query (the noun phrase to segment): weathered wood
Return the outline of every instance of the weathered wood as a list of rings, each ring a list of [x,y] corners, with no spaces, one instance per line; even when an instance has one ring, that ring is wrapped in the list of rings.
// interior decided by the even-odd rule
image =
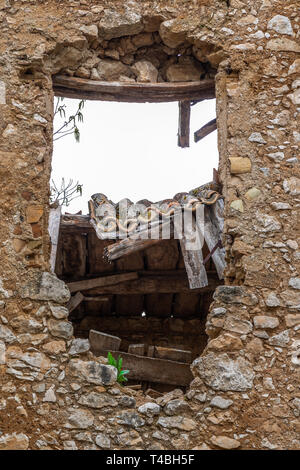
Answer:
[[[162,347],[158,346],[154,346],[154,356],[155,358],[166,359],[174,361],[182,362],[187,363],[191,363],[192,360],[191,351],[187,350],[183,350],[172,348]]]
[[[85,296],[84,299],[85,302],[108,302],[111,300],[107,297],[99,296],[95,297],[91,296]]]
[[[199,231],[199,228],[195,222],[194,215],[189,217],[183,217],[182,226],[179,217],[174,217],[174,225],[177,236],[180,240],[180,245],[189,282],[190,289],[202,288],[208,285],[208,281],[206,271],[203,262],[202,250],[201,235]]]
[[[130,371],[127,377],[130,380],[136,380],[146,382],[168,384],[178,386],[188,386],[193,378],[189,364],[144,356],[139,356],[123,352],[119,352],[123,359],[123,368]],[[99,351],[96,355],[102,355],[107,356],[108,350],[103,351]]]
[[[104,350],[118,351],[121,343],[121,338],[114,336],[101,332],[94,330],[90,330],[89,335],[89,339],[91,347],[92,353],[96,354]]]
[[[215,97],[215,83],[214,79],[207,79],[195,82],[181,82],[173,83],[169,82],[161,83],[133,83],[111,82],[103,82],[75,77],[61,76],[53,76],[53,87],[55,95],[70,98],[87,99],[105,101],[132,102],[167,102],[172,101],[209,99]]]
[[[164,395],[162,394],[164,393],[158,392],[158,391],[151,388],[148,388],[145,393],[145,395],[150,397],[154,399],[158,398]]]
[[[124,256],[127,256],[131,254],[148,248],[162,242],[159,240],[147,239],[149,240],[125,238],[127,239],[122,240],[111,245],[106,248],[104,253],[108,260],[112,261]]]
[[[87,262],[86,264],[87,252],[86,235],[83,233],[67,233],[62,238],[62,253],[61,260],[62,258],[63,275],[67,277],[69,282],[74,280],[79,277],[86,277],[86,270]]]
[[[217,130],[217,123],[216,119],[213,119],[198,130],[194,133],[194,140],[196,143],[198,142],[208,135],[216,130]]]
[[[149,357],[154,357],[154,346],[150,345],[148,348],[147,355]]]
[[[71,298],[67,305],[69,312],[70,313],[80,305],[80,304],[84,299],[84,297],[80,291],[73,296]]]
[[[114,263],[110,263],[104,257],[104,253],[105,249],[109,247],[113,242],[109,240],[99,240],[99,239],[94,231],[92,233],[88,233],[87,238],[87,248],[90,255],[89,258],[88,269],[88,273],[92,275],[101,275],[105,273],[108,274],[114,272]]]
[[[50,264],[50,268],[52,272],[55,272],[56,259],[58,242],[59,236],[60,225],[61,215],[61,206],[56,207],[58,208],[52,208],[50,209],[49,220],[49,227],[48,229],[50,237],[51,243]]]
[[[190,147],[190,101],[179,101],[178,106],[179,104],[179,109],[178,132],[178,146],[182,148]]]
[[[167,294],[176,293],[190,293],[191,291],[187,278],[182,278],[170,276],[154,276],[152,277],[148,276],[137,280],[132,280],[129,282],[124,282],[117,285],[111,285],[94,288],[88,292],[92,295],[105,295],[112,294],[110,295],[152,294],[156,294],[163,293]],[[210,279],[209,285],[201,288],[197,288],[193,289],[193,293],[203,294],[205,292],[209,292],[217,287],[220,283],[214,279]]]
[[[220,225],[219,227],[220,222],[212,211],[210,206],[206,206],[204,210],[204,215],[205,227],[204,234],[205,240],[210,251],[212,251],[219,241],[222,231]],[[224,249],[217,248],[212,255],[212,258],[216,268],[219,278],[219,279],[223,279],[224,275],[225,263],[225,256]]]
[[[138,275],[135,271],[131,273],[127,273],[115,275],[105,276],[93,279],[88,279],[86,280],[69,283],[67,285],[71,293],[79,291],[84,291],[96,288],[118,284],[122,283],[126,281],[130,281],[138,279]]]
[[[144,356],[145,352],[145,344],[130,344],[128,347],[128,353],[133,354],[139,356]]]
[[[60,230],[62,233],[71,232],[73,233],[77,231],[84,232],[94,231],[94,229],[90,222],[90,217],[85,215],[75,215],[69,216],[63,215],[62,217],[61,215],[60,226]]]

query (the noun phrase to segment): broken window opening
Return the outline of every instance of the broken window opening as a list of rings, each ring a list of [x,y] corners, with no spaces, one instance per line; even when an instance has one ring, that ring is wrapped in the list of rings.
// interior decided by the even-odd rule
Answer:
[[[198,262],[205,260],[205,268],[207,279],[205,287],[191,286],[191,274],[188,269],[189,255],[185,250],[182,241],[172,237],[168,240],[155,240],[156,244],[132,251],[128,256],[121,256],[108,262],[103,255],[118,243],[118,239],[100,239],[91,223],[92,215],[63,215],[60,219],[59,236],[57,235],[57,250],[55,258],[55,273],[68,284],[72,294],[71,300],[68,306],[76,337],[90,338],[93,352],[97,355],[105,355],[109,349],[115,355],[120,353],[124,361],[124,366],[131,371],[128,384],[152,390],[153,395],[179,388],[185,389],[192,379],[190,363],[201,354],[207,343],[205,328],[206,318],[215,288],[223,282],[218,274],[218,258],[222,249],[218,244],[221,231],[220,215],[216,216],[216,210],[207,206],[207,224],[210,228],[209,235],[204,244]],[[191,192],[189,196],[202,198],[202,190],[217,192],[218,181],[214,181],[213,186],[200,188],[200,192]],[[209,123],[208,126],[215,128],[215,123]],[[192,99],[189,104],[194,104]]]

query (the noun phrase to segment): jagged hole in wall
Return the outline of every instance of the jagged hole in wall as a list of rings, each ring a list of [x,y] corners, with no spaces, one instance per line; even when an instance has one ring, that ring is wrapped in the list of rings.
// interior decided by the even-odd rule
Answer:
[[[177,192],[187,192],[213,179],[213,168],[218,168],[218,156],[215,131],[198,144],[194,143],[192,133],[215,117],[215,100],[211,99],[194,104],[191,110],[190,147],[182,149],[177,146],[178,102],[166,103],[126,103],[95,101],[87,101],[83,110],[84,122],[80,126],[80,143],[76,143],[73,134],[58,140],[54,146],[52,177],[58,186],[62,177],[67,181],[71,178],[83,185],[83,196],[75,200],[67,207],[63,207],[63,213],[82,213],[77,216],[63,215],[60,227],[55,270],[57,275],[67,283],[129,273],[137,273],[137,278],[114,285],[86,289],[83,285],[72,293],[73,298],[79,291],[84,297],[70,313],[70,319],[73,323],[75,337],[88,338],[91,329],[120,338],[122,343],[116,345],[125,361],[130,359],[130,367],[129,384],[140,384],[145,389],[150,388],[159,392],[169,391],[176,387],[186,388],[192,377],[188,366],[206,347],[205,321],[215,287],[220,284],[212,258],[206,264],[209,288],[190,290],[180,243],[177,239],[164,240],[155,245],[116,260],[110,263],[103,257],[104,249],[117,240],[100,240],[87,218],[87,202],[93,193],[103,193],[115,203],[123,198],[128,198],[134,202],[146,199],[154,202],[165,199],[172,199]],[[76,110],[78,103],[73,100],[64,100],[67,110]],[[203,259],[208,255],[209,250],[205,242],[203,248]],[[136,358],[127,359],[126,354],[130,354]]]

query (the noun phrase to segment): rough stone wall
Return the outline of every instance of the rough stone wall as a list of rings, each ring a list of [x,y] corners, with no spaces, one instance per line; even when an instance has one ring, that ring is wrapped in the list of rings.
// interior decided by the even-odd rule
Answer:
[[[300,322],[299,224],[298,220],[300,185],[298,161],[300,135],[299,131],[300,73],[299,17],[295,0],[226,0],[133,2],[105,1],[49,2],[0,0],[0,111],[1,238],[0,325],[0,449],[17,448],[93,448],[158,449],[181,448],[299,448],[300,392],[299,388]],[[49,238],[47,232],[49,181],[51,163],[53,98],[50,75],[67,66],[74,73],[74,67],[84,67],[99,33],[108,40],[116,34],[141,34],[148,20],[156,31],[160,28],[164,41],[175,40],[176,48],[187,40],[203,53],[202,61],[213,53],[222,59],[216,79],[219,135],[220,167],[226,205],[224,236],[227,254],[226,286],[217,288],[207,323],[210,340],[204,354],[193,363],[195,378],[186,397],[175,392],[154,403],[134,392],[126,393],[115,384],[115,370],[90,355],[86,341],[72,339],[72,328],[63,305],[69,296],[64,284],[49,273]]]

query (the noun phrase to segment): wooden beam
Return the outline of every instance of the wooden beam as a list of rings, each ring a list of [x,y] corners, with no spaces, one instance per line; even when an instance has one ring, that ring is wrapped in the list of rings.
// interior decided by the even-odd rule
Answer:
[[[104,255],[110,262],[124,256],[127,256],[133,253],[144,250],[158,243],[161,243],[162,239],[147,239],[149,240],[127,238],[108,246],[104,250]]]
[[[103,350],[118,351],[121,343],[121,338],[111,335],[95,330],[91,329],[89,332],[89,340],[91,347],[91,349],[95,354],[100,352]]]
[[[53,87],[55,95],[63,97],[105,101],[132,102],[163,102],[189,100],[191,101],[214,98],[215,96],[215,83],[214,79],[205,79],[200,81],[190,82],[182,82],[146,83],[104,82],[99,81],[66,76],[57,75],[53,77]]]
[[[198,142],[208,135],[216,130],[217,130],[217,124],[216,119],[213,119],[202,127],[197,131],[194,134],[194,140],[196,143]]]
[[[77,232],[89,232],[94,231],[94,229],[90,222],[90,217],[86,215],[77,215],[67,216],[63,215],[61,216],[60,225],[60,232],[64,233]]]
[[[178,106],[179,104],[179,111],[178,134],[178,146],[182,148],[186,148],[190,146],[190,101],[179,101]]]
[[[218,280],[210,279],[209,284],[201,288],[195,288],[191,291],[187,277],[183,278],[167,276],[156,276],[150,277],[151,276],[125,282],[116,285],[112,285],[94,288],[89,291],[93,296],[100,295],[135,295],[156,294],[165,293],[163,294],[182,293],[197,293],[201,294],[213,291],[220,283]]]
[[[139,356],[121,351],[119,352],[123,359],[123,368],[130,371],[127,377],[129,380],[133,380],[167,384],[178,386],[188,386],[193,378],[190,368],[190,364],[144,356]],[[94,353],[95,355],[107,357],[108,350],[105,350]],[[114,356],[118,356],[117,352],[111,351]]]
[[[82,301],[84,300],[84,297],[80,291],[78,291],[75,295],[71,297],[70,301],[68,302],[67,307],[70,313],[79,306]]]
[[[90,302],[88,301],[95,302],[108,302],[110,300],[109,297],[97,296],[98,297],[89,296],[85,296],[83,300],[86,302]]]
[[[203,264],[202,245],[201,240],[201,234],[195,222],[193,214],[190,219],[183,217],[181,225],[179,217],[174,217],[174,225],[177,236],[180,240],[180,245],[189,282],[190,289],[204,288],[208,285],[208,281],[205,267]],[[194,198],[191,196],[183,196],[186,198]],[[194,239],[193,243],[190,242]]]
[[[105,276],[97,278],[80,281],[72,282],[67,284],[68,287],[71,293],[79,291],[84,291],[89,290],[95,288],[114,285],[122,283],[126,281],[130,281],[138,279],[138,275],[135,271],[131,273],[127,273],[115,275]]]
[[[180,362],[189,363],[189,365],[192,361],[192,356],[191,351],[187,350],[182,350],[173,348],[157,346],[154,346],[154,356],[155,358],[166,359]]]

